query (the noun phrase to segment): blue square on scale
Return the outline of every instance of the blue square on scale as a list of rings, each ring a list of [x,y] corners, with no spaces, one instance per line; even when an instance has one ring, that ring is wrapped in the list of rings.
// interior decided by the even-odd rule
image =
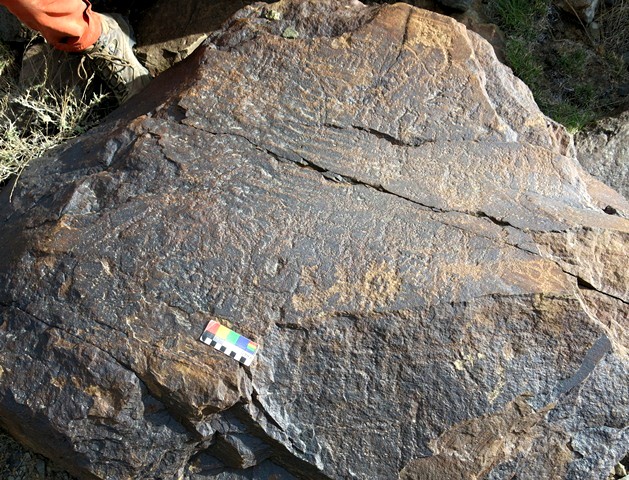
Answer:
[[[242,336],[240,336],[237,341],[236,344],[237,347],[241,349],[246,351],[247,346],[250,341],[250,340]]]

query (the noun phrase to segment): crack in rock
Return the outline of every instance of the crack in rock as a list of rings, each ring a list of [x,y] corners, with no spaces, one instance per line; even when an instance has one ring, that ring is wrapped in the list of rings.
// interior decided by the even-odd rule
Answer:
[[[627,424],[624,395],[609,395],[626,369],[621,317],[627,304],[589,291],[593,284],[623,297],[624,272],[614,262],[623,257],[622,221],[600,210],[617,202],[612,192],[597,192],[572,157],[564,135],[550,127],[527,89],[493,57],[491,47],[450,19],[405,5],[366,7],[352,0],[283,0],[274,5],[285,19],[275,23],[261,16],[261,3],[243,9],[188,60],[156,79],[143,99],[128,103],[113,120],[50,164],[35,162],[11,206],[0,208],[7,256],[0,263],[2,309],[0,337],[8,361],[0,369],[3,391],[38,403],[31,417],[70,442],[51,446],[88,474],[110,478],[251,477],[276,474],[307,479],[421,478],[427,472],[437,478],[560,477],[585,464],[596,478],[621,449],[610,429]],[[221,318],[263,347],[252,370],[199,343],[196,329],[209,315]],[[15,431],[20,429],[19,409],[5,401],[2,422]],[[280,36],[288,21],[301,35],[294,42]],[[45,451],[45,440],[31,427],[28,440]],[[578,438],[580,459],[565,446]],[[31,365],[33,382],[16,367]],[[69,256],[81,267],[69,275]],[[598,230],[581,238],[581,225]],[[19,322],[36,330],[25,333]],[[81,411],[61,412],[68,405]]]

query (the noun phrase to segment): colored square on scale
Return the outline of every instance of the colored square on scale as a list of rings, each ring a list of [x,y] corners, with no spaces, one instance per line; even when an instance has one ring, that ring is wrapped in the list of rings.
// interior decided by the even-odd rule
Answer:
[[[254,342],[213,320],[207,324],[207,325],[200,338],[202,342],[213,347],[217,350],[237,360],[246,366],[250,366],[259,348],[258,344]]]

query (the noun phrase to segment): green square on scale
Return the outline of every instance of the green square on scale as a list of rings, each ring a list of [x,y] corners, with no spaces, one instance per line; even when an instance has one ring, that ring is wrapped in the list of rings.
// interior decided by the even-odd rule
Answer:
[[[235,345],[240,335],[233,331],[230,331],[228,335],[227,336],[226,341],[230,343]]]

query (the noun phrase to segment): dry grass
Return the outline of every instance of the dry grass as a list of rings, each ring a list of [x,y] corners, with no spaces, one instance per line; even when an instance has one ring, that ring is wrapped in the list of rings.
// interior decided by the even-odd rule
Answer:
[[[618,0],[610,7],[605,5],[604,1],[599,21],[601,28],[601,44],[605,47],[606,51],[620,55],[625,52],[629,51],[629,0]]]
[[[19,176],[30,161],[42,155],[49,149],[84,132],[96,123],[102,114],[99,109],[108,95],[102,93],[88,94],[90,80],[80,92],[75,88],[54,89],[47,86],[45,73],[40,82],[27,88],[21,88],[17,79],[18,75],[14,52],[0,43],[0,185],[13,175]]]

